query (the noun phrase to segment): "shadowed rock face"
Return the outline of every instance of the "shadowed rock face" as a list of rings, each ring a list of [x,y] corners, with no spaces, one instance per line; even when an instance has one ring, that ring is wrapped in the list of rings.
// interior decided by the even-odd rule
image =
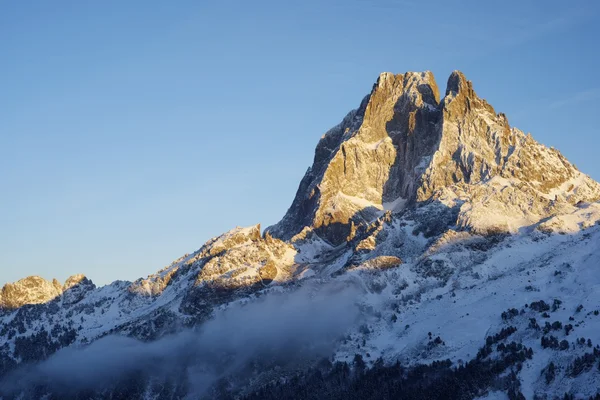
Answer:
[[[267,229],[273,236],[287,241],[307,227],[334,245],[347,241],[357,224],[368,222],[385,210],[400,211],[429,201],[452,197],[450,207],[457,207],[466,202],[465,211],[457,221],[459,227],[485,232],[488,228],[475,226],[470,213],[479,207],[467,193],[475,191],[492,202],[517,202],[526,198],[535,198],[534,205],[514,212],[531,223],[558,210],[566,211],[549,196],[555,189],[581,175],[558,151],[546,148],[510,125],[505,115],[496,113],[491,105],[477,96],[470,81],[459,71],[454,71],[449,78],[444,98],[440,102],[438,87],[431,72],[397,74],[383,73],[358,109],[349,113],[342,122],[323,136],[316,149],[314,163],[304,176],[291,207],[279,223]],[[597,183],[585,176],[577,181],[581,188],[558,200],[572,205],[579,201],[596,200],[600,194]],[[495,176],[512,180],[508,193],[485,186]],[[508,223],[499,230],[506,230],[512,224]]]

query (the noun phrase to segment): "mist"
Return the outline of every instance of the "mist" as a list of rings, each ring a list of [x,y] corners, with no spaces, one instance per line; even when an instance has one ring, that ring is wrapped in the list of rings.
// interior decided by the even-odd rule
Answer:
[[[10,395],[41,387],[54,394],[72,394],[84,391],[102,391],[132,377],[144,377],[144,382],[149,379],[161,381],[186,378],[188,394],[201,395],[221,378],[231,377],[263,362],[286,367],[299,366],[306,362],[330,355],[336,342],[361,317],[355,301],[361,289],[348,282],[337,281],[324,284],[305,284],[301,288],[283,293],[272,292],[251,300],[244,300],[216,313],[214,317],[197,329],[187,329],[152,342],[144,342],[128,337],[112,335],[97,340],[88,345],[62,349],[44,361],[33,365],[22,366],[0,381],[0,394]]]

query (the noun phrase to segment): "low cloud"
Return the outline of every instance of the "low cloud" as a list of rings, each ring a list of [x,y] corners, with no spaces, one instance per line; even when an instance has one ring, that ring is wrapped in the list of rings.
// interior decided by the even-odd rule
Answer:
[[[132,376],[161,381],[174,376],[187,376],[189,391],[198,395],[203,393],[220,378],[232,376],[246,368],[251,361],[266,360],[285,366],[293,366],[312,358],[330,355],[336,340],[358,320],[360,314],[355,302],[360,289],[347,282],[306,285],[290,292],[266,294],[257,299],[238,304],[219,312],[199,329],[190,329],[149,343],[122,336],[109,336],[98,340],[87,346],[62,349],[46,360],[38,364],[21,367],[0,382],[0,394],[31,393],[32,388],[42,388],[55,394],[105,390]]]

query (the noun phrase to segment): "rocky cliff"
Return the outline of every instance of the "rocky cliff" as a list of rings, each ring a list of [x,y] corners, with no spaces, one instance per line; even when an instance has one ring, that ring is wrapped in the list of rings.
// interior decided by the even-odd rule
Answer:
[[[581,173],[556,150],[547,148],[515,128],[511,128],[505,115],[496,113],[492,106],[477,96],[470,81],[459,71],[454,71],[449,78],[444,98],[440,101],[438,87],[431,72],[397,74],[383,73],[358,109],[348,114],[341,123],[323,136],[317,147],[313,164],[304,177],[292,205],[280,223],[267,229],[273,236],[288,240],[307,227],[334,245],[347,241],[355,225],[368,222],[386,210],[400,212],[436,200],[460,213],[454,225],[477,232],[513,232],[557,213],[573,211],[575,203],[600,199],[600,186]],[[488,212],[495,217],[491,220],[481,220],[480,215]]]

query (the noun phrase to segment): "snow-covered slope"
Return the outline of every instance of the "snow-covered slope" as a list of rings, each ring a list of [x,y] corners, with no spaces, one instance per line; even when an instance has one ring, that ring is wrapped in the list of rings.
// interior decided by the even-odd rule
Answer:
[[[458,365],[475,357],[487,338],[511,327],[517,328],[503,343],[515,341],[533,350],[533,357],[525,362],[519,374],[523,394],[529,399],[537,396],[574,393],[587,397],[597,394],[600,378],[597,354],[589,368],[577,374],[572,370],[575,358],[600,348],[600,231],[600,227],[595,226],[584,231],[566,235],[546,234],[538,231],[504,237],[496,243],[478,236],[460,235],[431,248],[427,255],[409,264],[383,271],[349,271],[348,275],[357,274],[370,285],[363,300],[378,312],[369,320],[367,334],[358,330],[350,335],[351,340],[339,348],[335,358],[350,361],[356,353],[362,354],[368,363],[380,357],[392,363],[398,359],[406,365],[449,359]],[[565,349],[543,348],[542,338],[554,337],[560,342],[565,340],[569,343]],[[551,361],[556,367],[555,378],[547,384],[543,371]],[[432,339],[439,336],[444,344],[432,345]],[[549,305],[535,308],[532,304],[541,301]],[[564,327],[573,326],[568,332]],[[585,337],[585,343],[577,343]]]
[[[325,134],[317,146],[314,162],[301,182],[296,197],[282,221],[262,233],[259,225],[235,229],[209,241],[195,252],[183,256],[159,272],[133,282],[118,281],[99,288],[82,275],[70,278],[64,285],[33,276],[4,287],[0,299],[0,375],[23,370],[18,365],[44,360],[60,349],[84,347],[110,335],[123,335],[147,342],[204,326],[220,312],[251,303],[259,310],[262,299],[308,287],[353,287],[353,303],[361,310],[359,320],[332,343],[330,361],[348,362],[359,370],[357,358],[374,370],[398,361],[407,369],[449,359],[446,372],[459,374],[461,365],[494,365],[494,383],[483,380],[463,397],[514,398],[520,393],[528,399],[562,397],[566,393],[588,398],[598,392],[600,351],[600,275],[596,272],[600,259],[600,185],[576,169],[558,151],[545,147],[509,124],[506,117],[477,96],[462,73],[454,71],[442,100],[432,73],[381,74],[370,95],[338,125]],[[284,391],[290,375],[312,366],[308,351],[301,364],[283,365],[280,360],[258,369],[266,357],[241,357],[255,369],[220,374],[230,383],[225,390],[204,392],[209,398],[229,392],[250,396],[268,382],[278,382]],[[198,373],[197,365],[177,380],[176,388],[165,395],[166,382],[156,389],[157,376],[147,376],[128,397],[180,398]],[[48,383],[28,382],[24,393],[31,398],[55,390]],[[293,337],[294,333],[261,318],[266,330]],[[320,305],[325,311],[341,293],[337,290]],[[110,397],[123,388],[109,387],[97,396]],[[205,389],[217,383],[204,377]],[[0,397],[22,392],[1,391]],[[430,379],[421,381],[421,385],[436,385]]]

